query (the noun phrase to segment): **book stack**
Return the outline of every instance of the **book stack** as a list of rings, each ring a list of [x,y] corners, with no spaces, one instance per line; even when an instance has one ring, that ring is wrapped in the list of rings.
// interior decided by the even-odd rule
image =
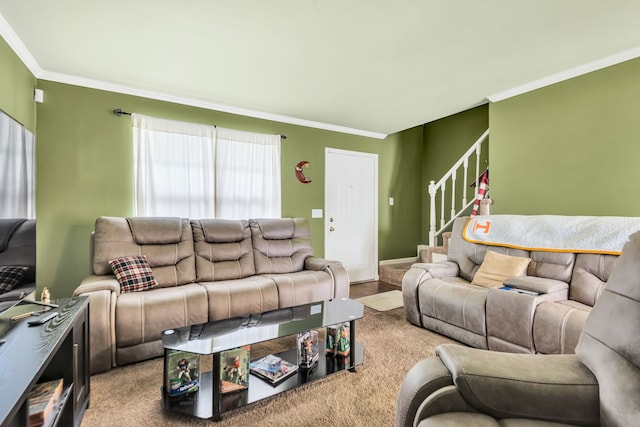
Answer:
[[[297,372],[298,366],[287,361],[275,355],[267,355],[250,363],[250,372],[266,381],[272,385],[275,386],[283,381]]]
[[[63,390],[63,379],[57,379],[37,384],[29,391],[29,427],[40,427],[55,417],[53,409]]]

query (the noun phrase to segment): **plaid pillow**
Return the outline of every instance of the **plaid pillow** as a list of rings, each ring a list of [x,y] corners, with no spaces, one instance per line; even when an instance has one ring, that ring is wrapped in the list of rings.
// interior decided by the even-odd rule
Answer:
[[[28,267],[22,266],[0,266],[0,294],[10,291],[20,283],[26,270],[28,269]]]
[[[120,284],[121,292],[135,292],[153,288],[158,285],[154,277],[150,266],[145,255],[141,256],[129,256],[115,259],[108,262],[111,267],[116,278]]]

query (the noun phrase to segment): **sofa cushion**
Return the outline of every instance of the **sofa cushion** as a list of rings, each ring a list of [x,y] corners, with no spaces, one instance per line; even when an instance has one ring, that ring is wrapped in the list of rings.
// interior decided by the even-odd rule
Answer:
[[[571,280],[571,284],[569,298],[579,302],[593,307],[603,291],[615,264],[620,256],[614,255],[588,254],[578,254],[576,260]]]
[[[149,291],[120,294],[116,301],[115,314],[115,324],[116,342],[118,347],[126,347],[160,340],[162,331],[168,329],[208,322],[208,311],[206,293],[204,289],[196,284],[187,284],[178,287],[166,288],[156,288]]]
[[[14,288],[19,285],[23,278],[24,274],[28,267],[22,266],[0,266],[0,294],[10,291]]]
[[[173,217],[128,217],[127,221],[129,224],[134,241],[139,245],[168,244],[172,244],[179,243],[181,239],[182,229],[182,222],[181,218]]]
[[[0,221],[0,252],[5,251],[9,246],[9,241],[13,238],[14,234],[27,220],[25,219],[12,219],[2,218]]]
[[[308,257],[313,256],[313,251],[309,226],[307,218],[280,218],[276,219],[250,219],[256,274],[289,273],[300,271],[304,269],[304,260]]]
[[[255,271],[251,234],[248,221],[244,220],[201,219],[191,221],[195,246],[196,280],[202,282],[237,279],[254,275]]]
[[[208,313],[209,321],[224,319],[256,313],[279,309],[279,299],[278,290],[274,281],[268,278],[259,276],[252,276],[247,278],[200,283],[200,285],[206,292],[208,303]]]
[[[93,270],[95,275],[107,275],[113,273],[107,261],[127,256],[146,255],[148,261],[159,287],[170,287],[194,282],[196,278],[195,270],[193,236],[190,221],[186,219],[158,218],[153,217],[145,218],[144,222],[136,219],[117,217],[99,217],[96,221],[93,242]],[[154,240],[151,236],[154,223],[158,225],[157,233],[161,234],[166,231],[171,235],[170,239],[158,237]],[[181,231],[180,238],[176,241],[175,233],[170,232],[176,224],[180,224]],[[144,241],[174,241],[170,243],[137,243],[136,238]],[[135,238],[131,224],[136,224]]]
[[[499,253],[512,256],[529,257],[529,251],[503,247],[492,247],[487,245],[474,243],[466,241],[463,237],[462,232],[467,222],[467,218],[461,217],[454,221],[447,259],[459,265],[459,276],[468,281],[472,281],[475,274],[479,267],[482,263],[488,250]]]
[[[418,296],[420,311],[423,315],[439,320],[482,336],[486,336],[486,324],[485,307],[488,289],[483,287],[472,285],[467,281],[459,277],[445,277],[443,278],[435,278],[424,281],[419,287]]]
[[[331,299],[335,297],[335,291],[332,278],[329,273],[322,271],[312,271],[306,270],[300,272],[281,274],[268,274],[262,276],[273,280],[277,286],[279,299],[279,308],[291,307],[293,306]]]
[[[538,353],[549,354],[562,354],[575,353],[575,348],[587,317],[591,311],[591,307],[577,302],[568,300],[569,301],[547,302],[543,302],[538,305],[535,312],[533,322],[533,337],[535,348]]]
[[[132,256],[119,258],[109,261],[109,263],[117,280],[120,285],[120,289],[122,293],[131,292],[142,291],[156,287],[157,283],[155,279],[151,268],[145,256],[141,256]]]
[[[526,271],[528,265],[531,260],[530,258],[510,256],[498,253],[490,250],[486,254],[484,259],[480,267],[475,274],[471,283],[477,285],[489,288],[493,288],[502,287],[504,280],[513,277],[522,276]]]
[[[531,251],[529,255],[531,259],[526,275],[552,279],[568,283],[571,279],[571,275],[576,257],[575,253]]]

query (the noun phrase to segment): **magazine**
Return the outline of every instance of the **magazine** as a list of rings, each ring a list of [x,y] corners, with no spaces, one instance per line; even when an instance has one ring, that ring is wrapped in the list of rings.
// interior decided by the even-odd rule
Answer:
[[[165,390],[169,396],[176,396],[196,392],[199,388],[200,364],[200,355],[198,354],[176,350],[168,350],[165,367],[166,371],[167,384],[165,384]]]
[[[298,371],[298,366],[287,361],[275,355],[267,355],[250,363],[250,372],[255,375],[265,380],[275,386]]]
[[[249,345],[221,352],[220,376],[221,394],[247,389],[249,385],[248,370],[249,372],[249,361],[250,347]]]

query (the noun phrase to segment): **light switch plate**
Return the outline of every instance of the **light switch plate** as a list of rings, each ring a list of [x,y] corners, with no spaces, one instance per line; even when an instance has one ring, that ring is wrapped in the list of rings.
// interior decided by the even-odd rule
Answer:
[[[312,218],[323,218],[323,209],[312,209]]]
[[[389,206],[394,206],[394,199],[395,198],[391,197],[389,199]]]

